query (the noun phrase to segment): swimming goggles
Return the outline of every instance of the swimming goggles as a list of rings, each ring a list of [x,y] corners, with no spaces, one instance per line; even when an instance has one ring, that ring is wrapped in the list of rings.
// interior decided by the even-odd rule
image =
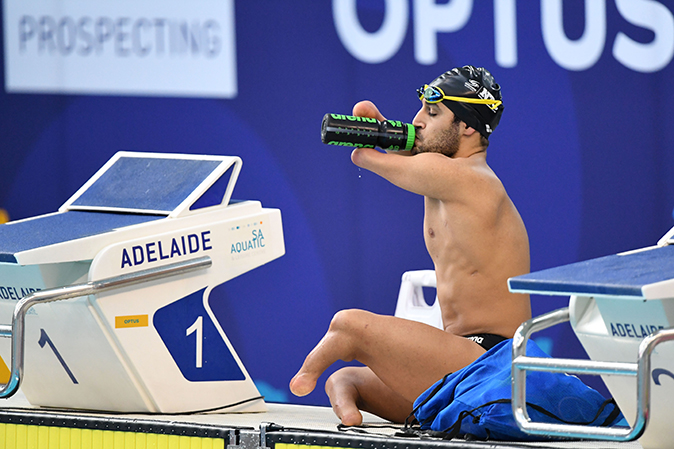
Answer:
[[[430,104],[435,104],[445,100],[455,101],[464,103],[481,104],[487,105],[490,109],[495,109],[502,104],[502,100],[488,99],[474,98],[450,96],[445,95],[440,87],[426,85],[417,89],[417,92],[420,100],[424,100]]]

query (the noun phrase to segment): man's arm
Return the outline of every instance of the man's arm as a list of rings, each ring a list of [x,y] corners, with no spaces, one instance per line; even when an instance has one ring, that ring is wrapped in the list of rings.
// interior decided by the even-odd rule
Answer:
[[[474,160],[462,158],[453,159],[437,153],[423,153],[412,156],[409,151],[389,151],[385,153],[371,148],[357,148],[352,154],[351,158],[355,165],[373,172],[383,177],[395,185],[411,192],[445,201],[459,200],[462,195],[474,193],[476,184],[492,177],[486,176],[492,172],[485,166],[479,166]],[[353,109],[353,115],[374,118],[381,121],[386,119],[383,115],[371,101],[365,100],[356,104]],[[477,158],[484,157],[478,153]]]
[[[488,176],[490,172],[488,168],[477,163],[470,158],[459,158],[453,159],[438,153],[423,153],[408,157],[392,153],[382,153],[372,148],[358,148],[352,152],[351,158],[355,165],[373,172],[381,176],[397,186],[417,194],[445,201],[459,201],[465,195],[474,196],[480,189],[479,185],[489,187],[483,183],[488,179],[493,179]],[[482,157],[478,155],[473,157]]]

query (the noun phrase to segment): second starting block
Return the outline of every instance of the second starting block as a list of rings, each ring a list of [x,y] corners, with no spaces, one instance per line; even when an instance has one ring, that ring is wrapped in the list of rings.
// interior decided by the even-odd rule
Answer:
[[[521,427],[534,433],[625,441],[637,438],[644,449],[669,448],[674,440],[674,428],[671,424],[672,410],[671,405],[674,398],[674,321],[674,227],[656,245],[636,250],[554,268],[509,279],[510,291],[541,294],[570,296],[569,307],[531,320],[521,327],[515,337],[513,347],[513,409]],[[631,426],[627,429],[584,428],[580,426],[553,426],[529,422],[521,405],[525,390],[525,370],[558,371],[600,375]],[[528,359],[517,347],[523,348],[530,333],[543,329],[568,320],[591,360],[547,359]],[[520,405],[514,403],[519,399]]]

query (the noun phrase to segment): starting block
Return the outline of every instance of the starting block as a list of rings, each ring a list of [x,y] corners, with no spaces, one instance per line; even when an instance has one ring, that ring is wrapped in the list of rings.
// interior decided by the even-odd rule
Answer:
[[[674,227],[654,246],[546,270],[509,279],[509,287],[512,292],[570,296],[569,307],[533,319],[523,325],[515,336],[513,347],[513,409],[517,422],[523,430],[536,434],[624,441],[638,439],[644,449],[671,447],[674,436],[674,428],[671,424],[674,395],[674,343],[669,343],[674,337]],[[629,429],[610,429],[563,425],[548,425],[530,422],[525,408],[526,370],[550,371],[600,375],[631,426]],[[526,341],[531,333],[568,320],[591,360],[553,359],[538,359],[525,357]]]
[[[11,323],[0,328],[0,342],[0,382],[5,384],[0,396],[9,397],[19,386],[31,404],[41,406],[125,412],[176,413],[217,410],[237,412],[267,410],[264,402],[226,335],[227,323],[219,321],[210,307],[210,294],[227,281],[285,254],[280,210],[263,208],[259,201],[229,201],[243,162],[238,157],[118,152],[55,213],[0,225],[0,323]]]

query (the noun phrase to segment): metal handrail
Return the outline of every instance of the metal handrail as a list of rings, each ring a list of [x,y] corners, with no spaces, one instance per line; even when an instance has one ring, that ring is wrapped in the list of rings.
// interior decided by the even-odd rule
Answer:
[[[6,398],[12,396],[19,388],[23,377],[24,363],[25,316],[29,309],[37,304],[51,302],[89,295],[128,286],[143,282],[147,282],[206,268],[212,266],[211,257],[206,256],[159,267],[85,283],[36,291],[22,298],[15,306],[11,325],[0,325],[0,337],[6,337],[11,338],[11,368],[10,379],[0,390],[0,398]]]
[[[530,357],[526,357],[526,345],[531,334],[535,332],[569,320],[569,308],[563,308],[532,319],[522,324],[513,338],[512,369],[512,409],[517,424],[524,432],[535,435],[557,436],[571,438],[599,439],[617,441],[631,441],[640,437],[646,429],[650,413],[650,389],[651,355],[656,346],[663,342],[674,340],[674,328],[659,330],[644,338],[640,344],[636,363],[609,362],[567,359],[551,359]],[[540,423],[532,422],[526,410],[526,370],[600,375],[598,374],[637,376],[637,404],[636,417],[632,428],[613,428],[564,424]]]

